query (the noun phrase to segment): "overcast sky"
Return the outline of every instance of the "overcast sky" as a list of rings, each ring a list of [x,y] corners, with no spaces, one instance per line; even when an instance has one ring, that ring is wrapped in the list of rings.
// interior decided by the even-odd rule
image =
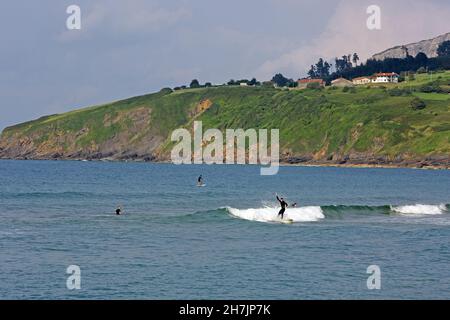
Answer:
[[[256,77],[260,80],[270,79],[273,74],[279,72],[296,79],[305,75],[307,68],[321,56],[330,60],[345,53],[356,52],[364,59],[391,46],[427,39],[450,31],[450,2],[446,0],[341,0],[226,0],[182,0],[178,1],[128,0],[75,0],[71,1],[53,0],[3,0],[0,13],[0,130],[7,126],[43,116],[159,90],[163,87],[187,84],[195,77],[202,82],[222,83],[232,79]],[[66,25],[66,9],[71,3],[81,7],[81,30],[67,30]],[[381,7],[381,30],[368,31],[366,9],[371,3]]]

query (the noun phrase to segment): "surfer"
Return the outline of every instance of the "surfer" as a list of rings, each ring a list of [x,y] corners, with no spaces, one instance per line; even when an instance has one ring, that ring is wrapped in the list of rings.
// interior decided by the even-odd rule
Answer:
[[[284,198],[283,197],[279,198],[277,194],[276,197],[279,202],[281,206],[281,208],[277,216],[281,216],[281,219],[283,219],[285,210],[288,205],[284,200]]]
[[[201,174],[198,178],[197,186],[198,185],[199,186],[203,185],[203,179]]]
[[[121,215],[121,211],[122,211],[120,206],[119,205],[116,209],[116,215]]]

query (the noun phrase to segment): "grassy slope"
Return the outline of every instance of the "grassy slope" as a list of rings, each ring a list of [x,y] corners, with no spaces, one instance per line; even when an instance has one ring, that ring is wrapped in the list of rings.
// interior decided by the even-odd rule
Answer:
[[[167,139],[174,128],[191,126],[192,112],[201,101],[208,99],[213,103],[211,107],[195,119],[203,121],[204,130],[208,128],[279,128],[281,149],[294,155],[313,154],[321,151],[322,157],[327,157],[332,154],[364,153],[369,154],[395,156],[399,154],[422,157],[429,155],[450,155],[450,102],[448,94],[434,94],[416,92],[402,96],[391,96],[388,92],[391,87],[412,88],[429,82],[429,75],[418,75],[416,81],[387,85],[385,89],[373,86],[356,88],[354,92],[344,92],[340,89],[328,88],[324,90],[280,90],[271,88],[229,87],[190,89],[175,92],[170,94],[158,93],[136,97],[100,106],[96,106],[59,115],[55,115],[7,128],[2,134],[2,138],[15,137],[33,137],[35,145],[43,143],[57,131],[61,134],[74,134],[85,128],[89,128],[89,132],[76,138],[77,147],[82,148],[94,144],[98,145],[113,138],[116,134],[129,128],[132,120],[126,116],[109,126],[105,126],[105,118],[116,118],[120,115],[139,108],[148,108],[152,110],[150,123],[146,131]],[[410,108],[410,102],[416,95],[428,104],[424,110],[415,111]],[[449,85],[450,71],[444,74],[434,75],[434,79],[440,76],[442,85]],[[133,139],[138,142],[140,137],[138,133]]]

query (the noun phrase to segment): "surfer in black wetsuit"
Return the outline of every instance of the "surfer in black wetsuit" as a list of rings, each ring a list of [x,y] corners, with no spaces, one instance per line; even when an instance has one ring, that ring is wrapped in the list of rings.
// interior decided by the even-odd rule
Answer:
[[[198,178],[198,183],[196,184],[200,185],[203,185],[203,179],[201,174]]]
[[[281,208],[277,216],[281,216],[281,219],[283,219],[285,210],[288,205],[284,200],[284,198],[279,198],[277,194],[276,197],[279,202],[281,206]]]
[[[121,208],[119,205],[116,209],[116,215],[121,215]]]

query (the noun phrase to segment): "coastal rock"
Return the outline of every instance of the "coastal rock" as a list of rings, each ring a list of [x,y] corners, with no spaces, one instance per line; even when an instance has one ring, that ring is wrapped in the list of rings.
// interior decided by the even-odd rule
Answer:
[[[379,60],[383,60],[387,58],[405,58],[409,55],[415,57],[418,53],[422,52],[426,54],[428,58],[437,57],[437,50],[439,46],[442,42],[450,40],[450,33],[447,33],[431,39],[425,40],[418,42],[405,45],[397,46],[376,54],[372,56],[372,59]]]

